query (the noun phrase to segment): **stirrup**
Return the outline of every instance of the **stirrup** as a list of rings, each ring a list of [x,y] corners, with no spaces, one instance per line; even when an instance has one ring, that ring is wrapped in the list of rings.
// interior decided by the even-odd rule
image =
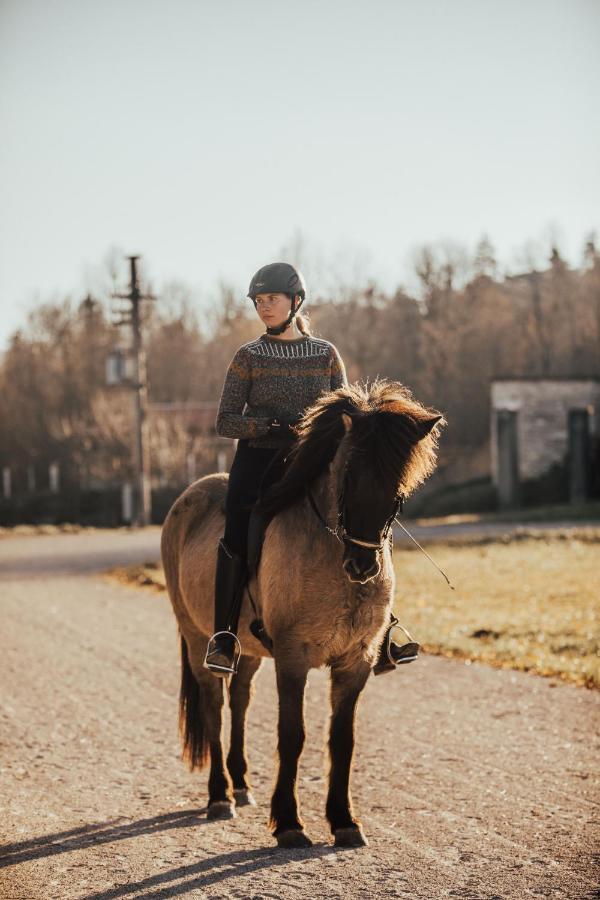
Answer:
[[[204,666],[216,675],[224,677],[230,674],[236,674],[239,662],[242,652],[240,642],[236,634],[230,631],[218,631],[210,639],[208,643],[204,662]],[[227,664],[229,654],[225,650],[219,649],[216,645],[216,639],[222,636],[226,636],[232,638],[234,642],[232,647],[231,662]],[[220,662],[214,662],[208,659],[210,654],[220,654]]]
[[[392,616],[392,624],[389,631],[389,638],[386,645],[387,657],[397,665],[405,664],[413,661],[417,659],[420,645],[414,641],[406,628],[400,624],[396,618]],[[391,638],[392,630],[398,626],[404,633],[408,641],[401,645],[395,645],[399,649],[396,656],[392,650],[392,646],[396,643]]]
[[[395,670],[397,666],[409,663],[415,661],[418,657],[420,645],[412,640],[411,636],[405,627],[401,625],[396,617],[392,615],[391,622],[383,641],[379,658],[373,669],[374,675],[379,675],[389,671]],[[398,646],[398,652],[395,656],[392,651],[392,633],[395,627],[401,628],[407,638],[407,642]]]

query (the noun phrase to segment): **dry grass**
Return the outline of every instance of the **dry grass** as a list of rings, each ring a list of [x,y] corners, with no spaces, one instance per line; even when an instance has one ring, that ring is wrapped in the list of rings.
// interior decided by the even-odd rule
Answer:
[[[395,547],[394,556],[397,579],[396,615],[428,652],[557,677],[588,687],[600,687],[600,647],[598,624],[600,604],[599,535],[587,533],[573,536],[548,532],[529,535],[521,534],[495,542],[454,544],[427,543],[427,549],[456,587],[452,592],[442,577],[419,551]],[[113,570],[109,575],[124,583],[164,590],[164,574],[158,564],[148,563],[142,566]]]
[[[465,513],[433,518],[419,518],[415,520],[420,524],[450,524],[464,522],[505,522],[538,523],[562,521],[567,523],[576,521],[594,523],[600,522],[600,501],[590,500],[580,503],[569,503],[545,505],[500,511],[471,514]]]
[[[140,565],[125,567],[118,567],[105,573],[105,577],[123,584],[131,586],[146,587],[158,592],[166,591],[166,586],[163,568],[159,563],[147,562]]]
[[[0,526],[0,539],[4,538],[30,536],[54,535],[63,533],[68,534],[73,534],[87,531],[96,530],[91,527],[68,523],[64,523],[59,525],[49,524],[27,524],[11,526]]]
[[[600,687],[600,647],[598,624],[600,603],[599,544],[582,536],[578,539],[546,535],[542,537],[524,537],[479,545],[428,545],[427,549],[455,586],[454,592],[420,552],[395,548],[394,555],[397,583],[396,614],[417,640],[430,652],[553,676],[591,687]]]

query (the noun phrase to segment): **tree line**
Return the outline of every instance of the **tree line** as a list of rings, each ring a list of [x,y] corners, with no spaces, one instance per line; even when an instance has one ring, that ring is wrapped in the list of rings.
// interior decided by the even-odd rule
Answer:
[[[545,266],[531,267],[520,274],[500,277],[490,242],[482,240],[472,258],[454,257],[431,245],[421,248],[414,262],[420,290],[411,294],[401,287],[386,292],[373,282],[357,283],[313,297],[307,305],[313,333],[334,342],[345,360],[349,381],[384,376],[407,384],[419,400],[443,411],[448,421],[439,460],[462,478],[485,474],[488,462],[490,380],[499,377],[561,376],[600,377],[600,254],[592,239],[587,243],[581,267],[572,268],[553,247]],[[30,313],[25,325],[13,334],[0,363],[0,468],[10,468],[13,495],[46,488],[48,467],[58,462],[65,488],[84,490],[119,482],[130,475],[132,430],[130,394],[106,387],[106,357],[125,337],[112,322],[106,298],[87,297],[83,302],[64,301],[42,304]],[[224,284],[220,286],[209,315],[201,314],[182,285],[146,308],[143,325],[151,403],[218,401],[227,365],[238,346],[263,331],[251,303]],[[161,422],[156,418],[150,435],[154,478],[164,483],[183,485],[186,477],[185,456],[191,446],[201,461],[200,470],[210,471],[214,456],[206,436],[188,433],[175,416]]]

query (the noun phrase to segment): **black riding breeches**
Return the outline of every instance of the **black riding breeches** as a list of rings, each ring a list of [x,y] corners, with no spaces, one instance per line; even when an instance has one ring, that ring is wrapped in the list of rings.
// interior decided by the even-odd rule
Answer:
[[[224,540],[228,548],[245,559],[247,554],[249,521],[252,507],[256,501],[260,492],[275,482],[282,475],[284,458],[288,449],[250,448],[245,440],[239,440],[230,471],[226,503],[226,518]]]

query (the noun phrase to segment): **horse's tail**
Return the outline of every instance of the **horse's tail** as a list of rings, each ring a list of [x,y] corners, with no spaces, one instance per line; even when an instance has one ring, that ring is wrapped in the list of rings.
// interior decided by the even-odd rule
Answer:
[[[195,676],[190,665],[187,646],[184,636],[180,634],[181,642],[181,680],[179,702],[179,727],[183,745],[183,759],[188,762],[191,770],[200,769],[204,766],[208,758],[209,747],[205,732],[202,688]]]

